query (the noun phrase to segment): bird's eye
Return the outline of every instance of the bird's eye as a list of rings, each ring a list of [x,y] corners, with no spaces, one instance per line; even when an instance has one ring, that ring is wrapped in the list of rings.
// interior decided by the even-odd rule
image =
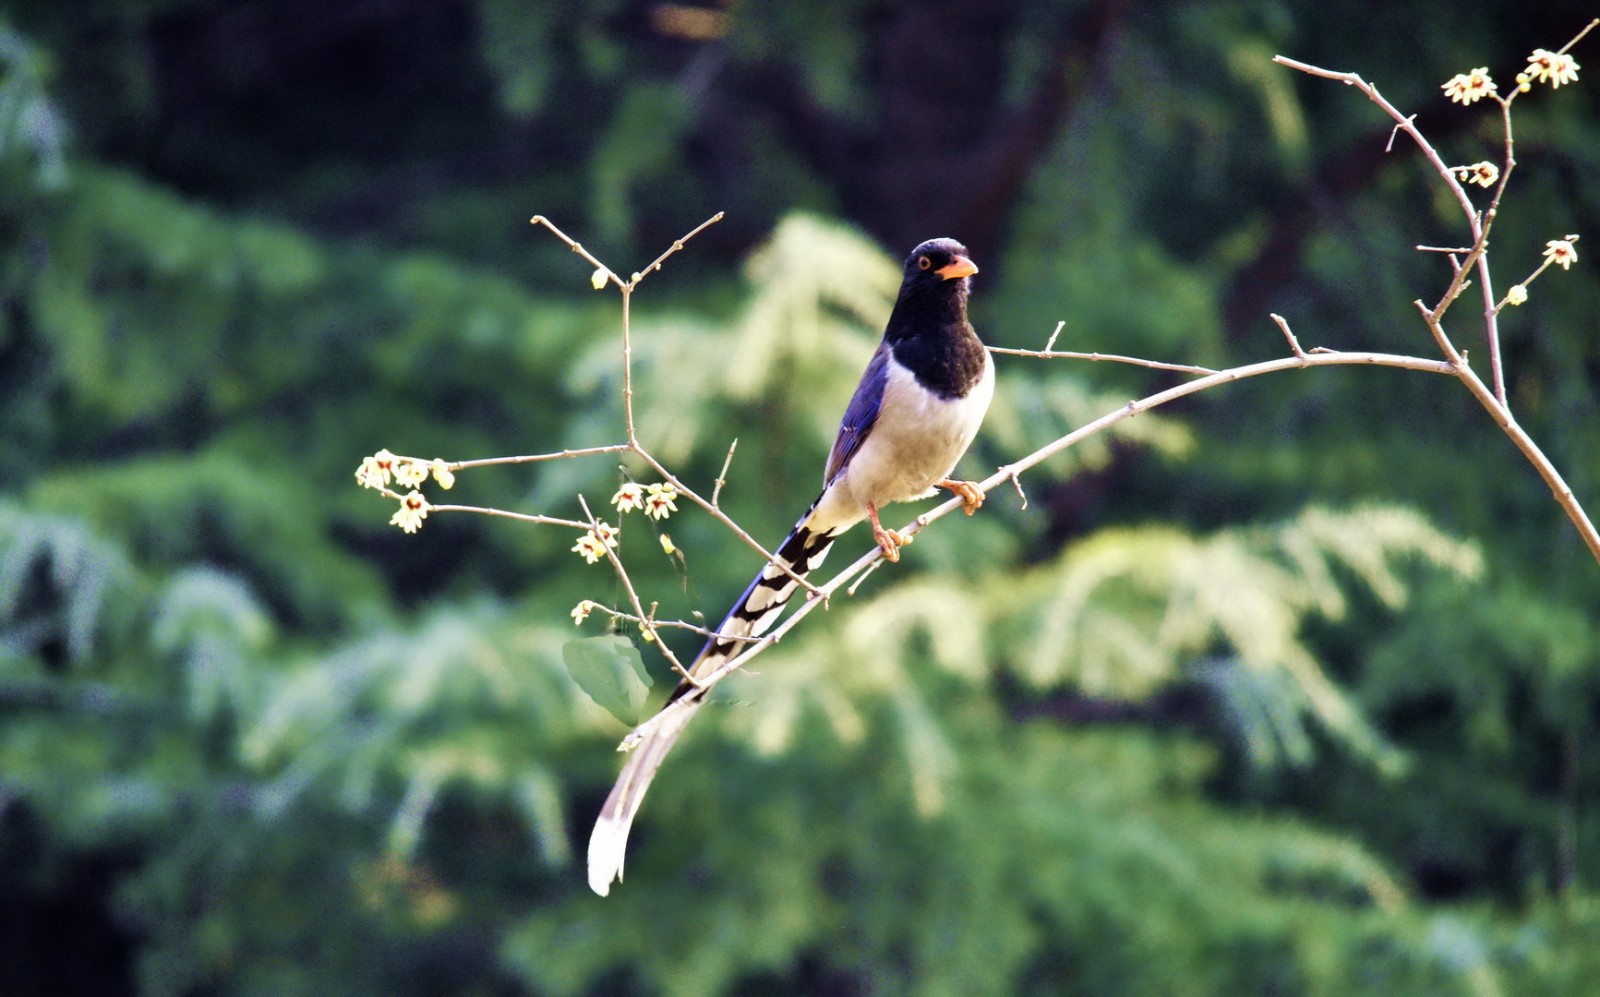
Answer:
[[[932,266],[932,262],[928,256],[924,255],[918,258],[917,265],[920,270],[926,271]]]

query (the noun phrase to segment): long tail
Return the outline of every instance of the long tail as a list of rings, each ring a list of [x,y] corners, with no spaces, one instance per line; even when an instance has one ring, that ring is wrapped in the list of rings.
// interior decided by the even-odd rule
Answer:
[[[602,897],[608,894],[612,882],[622,880],[627,837],[645,794],[664,759],[704,701],[698,687],[684,679],[669,697],[668,704],[693,696],[689,702],[677,706],[672,716],[663,719],[633,748],[595,823],[588,849],[588,877],[591,888]],[[760,572],[717,629],[721,636],[710,638],[688,670],[697,678],[705,676],[736,655],[747,643],[739,638],[758,637],[771,627],[800,584],[779,566],[769,563]],[[818,531],[809,525],[812,518],[810,509],[774,554],[796,575],[802,578],[820,565],[844,526]]]

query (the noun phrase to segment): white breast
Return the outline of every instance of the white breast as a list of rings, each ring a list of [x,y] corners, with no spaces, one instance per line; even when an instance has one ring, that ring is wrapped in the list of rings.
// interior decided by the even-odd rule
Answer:
[[[889,357],[883,403],[870,433],[829,490],[835,495],[825,496],[829,520],[853,522],[865,517],[868,502],[879,508],[889,503],[922,498],[932,493],[935,483],[948,477],[976,435],[992,398],[994,385],[993,364],[986,352],[983,376],[965,397],[946,400],[922,388],[911,372]]]

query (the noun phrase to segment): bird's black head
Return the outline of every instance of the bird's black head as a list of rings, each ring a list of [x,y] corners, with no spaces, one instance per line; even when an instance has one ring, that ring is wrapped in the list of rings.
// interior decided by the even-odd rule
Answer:
[[[903,281],[885,333],[887,340],[894,342],[916,336],[941,335],[958,327],[967,327],[966,306],[970,282],[968,278],[979,270],[967,255],[966,247],[954,239],[940,238],[926,241],[917,246],[905,261]]]
[[[935,287],[950,281],[959,281],[958,287],[965,291],[967,284],[965,278],[979,271],[970,259],[966,247],[954,239],[939,238],[926,241],[917,246],[906,259],[904,269],[904,286],[907,291],[915,287]]]

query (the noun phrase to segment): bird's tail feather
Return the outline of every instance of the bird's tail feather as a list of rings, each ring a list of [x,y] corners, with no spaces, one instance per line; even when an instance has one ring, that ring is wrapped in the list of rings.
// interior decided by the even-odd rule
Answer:
[[[613,880],[621,881],[628,834],[647,790],[664,759],[704,701],[697,685],[685,678],[673,692],[667,703],[693,696],[660,721],[633,748],[594,826],[588,849],[588,876],[591,889],[605,897]],[[751,583],[718,628],[719,636],[711,637],[688,669],[696,679],[705,677],[739,653],[748,644],[743,638],[760,637],[776,621],[786,603],[801,586],[787,571],[769,562]],[[810,527],[810,509],[774,554],[793,574],[802,578],[821,564],[843,526],[821,531]]]
[[[685,704],[672,716],[662,719],[630,753],[592,831],[587,857],[589,885],[600,896],[608,895],[611,883],[622,879],[626,845],[632,822],[643,801],[644,795],[664,759],[692,717],[704,703],[702,699]]]

